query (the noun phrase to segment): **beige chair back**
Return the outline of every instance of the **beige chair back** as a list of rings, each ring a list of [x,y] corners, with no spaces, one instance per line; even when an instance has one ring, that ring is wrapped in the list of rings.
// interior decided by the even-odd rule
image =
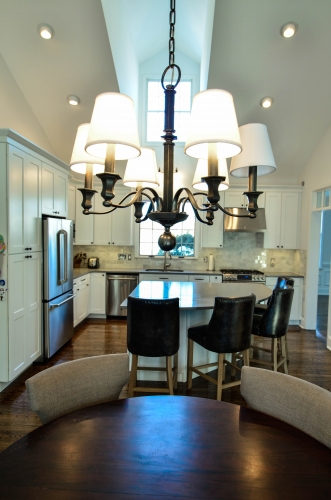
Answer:
[[[287,423],[299,429],[327,446],[331,449],[331,393],[326,390],[304,380],[280,373],[258,368],[248,367],[244,366],[242,370],[241,379],[241,393],[249,407],[274,417]]]
[[[36,412],[43,424],[63,415],[85,407],[117,399],[123,387],[127,383],[129,376],[129,359],[128,354],[111,354],[80,359],[60,364],[40,372],[26,381],[26,386],[31,409]]]

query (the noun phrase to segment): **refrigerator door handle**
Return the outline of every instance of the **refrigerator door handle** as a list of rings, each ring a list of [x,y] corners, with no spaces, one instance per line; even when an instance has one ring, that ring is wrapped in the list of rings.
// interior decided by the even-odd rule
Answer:
[[[58,246],[58,284],[61,285],[68,281],[68,235],[65,230],[61,229],[57,234]]]
[[[68,298],[61,302],[56,304],[50,304],[50,309],[56,308],[59,307],[67,302],[71,300],[75,297],[74,293],[72,296],[71,294]]]

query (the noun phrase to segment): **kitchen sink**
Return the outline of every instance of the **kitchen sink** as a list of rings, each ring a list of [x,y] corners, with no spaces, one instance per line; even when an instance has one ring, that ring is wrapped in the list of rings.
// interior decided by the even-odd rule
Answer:
[[[147,269],[144,271],[151,272],[158,272],[162,273],[164,272],[168,273],[175,272],[183,272],[183,270],[181,269],[165,269],[167,270],[159,269]]]

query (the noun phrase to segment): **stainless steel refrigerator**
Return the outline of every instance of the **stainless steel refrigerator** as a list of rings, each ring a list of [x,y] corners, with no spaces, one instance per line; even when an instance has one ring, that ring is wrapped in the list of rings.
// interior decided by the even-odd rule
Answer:
[[[49,358],[63,346],[74,334],[73,323],[73,221],[64,219],[52,218],[43,218],[43,305],[44,327],[44,358]]]

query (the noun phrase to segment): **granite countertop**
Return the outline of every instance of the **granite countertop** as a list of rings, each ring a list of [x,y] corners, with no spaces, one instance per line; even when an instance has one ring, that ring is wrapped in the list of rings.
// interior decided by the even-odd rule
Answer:
[[[268,277],[289,277],[300,278],[304,278],[304,275],[297,274],[292,272],[275,272],[265,271],[265,276]]]

